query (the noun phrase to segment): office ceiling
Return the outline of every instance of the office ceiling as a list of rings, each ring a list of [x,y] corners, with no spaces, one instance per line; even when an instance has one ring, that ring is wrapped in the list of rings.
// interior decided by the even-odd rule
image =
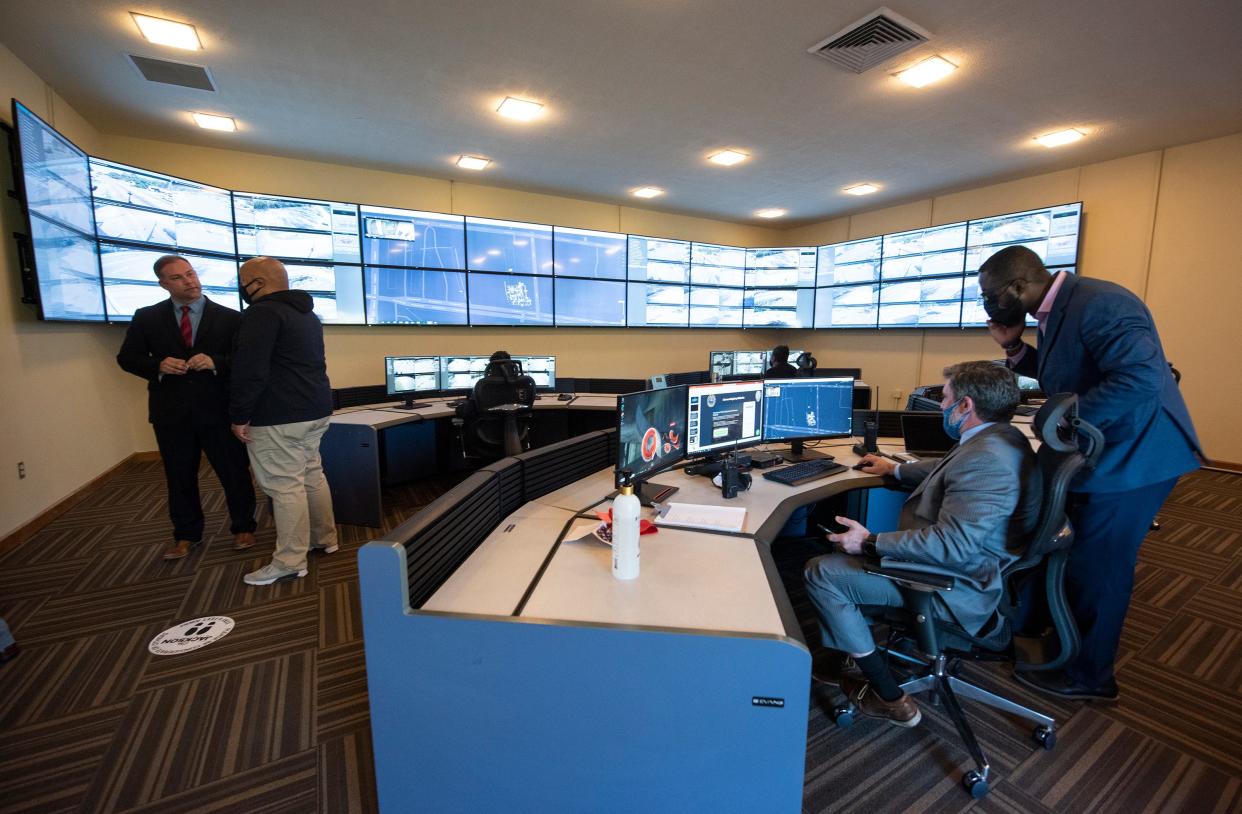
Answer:
[[[990,181],[1051,170],[1242,131],[1242,6],[1234,0],[1060,0],[1052,1],[894,0],[889,7],[932,32],[931,41],[859,76],[807,54],[806,49],[880,6],[877,0],[498,0],[488,1],[165,0],[158,4],[64,0],[18,0],[5,3],[0,39],[102,132],[364,166],[755,223],[754,210],[771,206],[790,210],[781,225],[815,221]],[[125,56],[126,52],[207,65],[219,88],[215,93],[154,84],[142,79]],[[142,41],[129,15],[133,10],[195,23],[206,50],[189,54]],[[892,72],[939,53],[961,68],[941,83],[917,91],[893,79]],[[492,112],[506,94],[546,102],[547,116],[527,125],[501,119]],[[190,122],[188,110],[235,116],[241,129],[233,135],[201,131]],[[1034,136],[1067,127],[1089,128],[1091,137],[1052,151],[1034,144]],[[706,153],[721,146],[749,150],[752,160],[728,169],[705,162]],[[461,153],[488,156],[496,162],[481,174],[460,170],[451,163]],[[863,180],[883,185],[882,192],[864,199],[843,195],[840,189]],[[668,195],[650,202],[635,201],[626,191],[641,184],[663,187]]]

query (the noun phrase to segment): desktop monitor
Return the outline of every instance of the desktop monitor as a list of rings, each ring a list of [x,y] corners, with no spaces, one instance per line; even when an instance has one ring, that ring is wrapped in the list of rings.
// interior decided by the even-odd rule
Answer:
[[[403,397],[405,402],[403,406],[406,410],[425,405],[414,405],[413,393],[435,391],[439,389],[440,358],[433,356],[385,356],[385,381],[388,395]]]
[[[440,357],[440,390],[470,391],[483,376],[490,358],[489,356],[475,356],[452,355]]]
[[[521,363],[523,373],[531,377],[538,390],[551,390],[556,384],[555,356],[514,355],[510,358]]]
[[[641,481],[683,459],[686,455],[686,440],[685,435],[687,403],[685,385],[620,395],[618,399],[618,440],[617,471],[631,471],[635,481]]]
[[[768,379],[764,381],[764,404],[763,439],[768,442],[790,440],[794,455],[802,455],[802,442],[809,439],[848,437],[853,434],[852,419],[853,387],[855,380],[851,377]]]
[[[761,440],[763,425],[763,381],[746,381],[696,385],[689,386],[687,393],[687,456],[698,456],[733,447],[753,444]]]

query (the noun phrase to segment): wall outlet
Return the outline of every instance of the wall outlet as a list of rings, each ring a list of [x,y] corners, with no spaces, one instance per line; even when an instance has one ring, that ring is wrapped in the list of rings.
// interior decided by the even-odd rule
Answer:
[[[900,402],[903,396],[903,391],[900,389],[894,389],[891,393],[891,397],[894,402]]]
[[[18,475],[19,479],[24,479],[26,476],[26,471],[24,462],[17,462],[17,467]]]

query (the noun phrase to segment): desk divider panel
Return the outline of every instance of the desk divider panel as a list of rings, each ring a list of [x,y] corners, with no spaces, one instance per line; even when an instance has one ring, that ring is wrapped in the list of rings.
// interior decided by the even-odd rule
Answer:
[[[500,517],[502,518],[510,514],[526,502],[522,462],[516,457],[508,457],[483,467],[477,471],[495,473],[499,483]]]
[[[515,457],[522,462],[525,494],[525,500],[529,502],[611,465],[615,458],[615,439],[610,439],[609,431],[595,431],[561,442],[529,451]]]
[[[398,397],[388,395],[385,384],[332,389],[334,410],[350,407],[389,402],[400,401]]]

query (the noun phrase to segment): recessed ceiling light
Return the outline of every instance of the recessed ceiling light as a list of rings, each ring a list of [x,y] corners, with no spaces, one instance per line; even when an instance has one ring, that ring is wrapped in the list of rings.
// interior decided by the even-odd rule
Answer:
[[[714,163],[725,166],[731,166],[743,162],[749,158],[749,154],[744,152],[730,149],[724,149],[709,155],[708,160]]]
[[[761,218],[770,219],[782,217],[787,214],[787,210],[779,208],[770,208],[766,209],[762,209],[755,212],[756,216]]]
[[[1037,137],[1035,141],[1044,146],[1050,148],[1061,146],[1075,142],[1086,136],[1084,132],[1075,128],[1072,128],[1050,133]]]
[[[236,130],[236,125],[233,118],[203,113],[193,113],[192,116],[195,122],[200,128],[219,131],[232,132]]]
[[[897,78],[913,87],[920,88],[943,79],[957,69],[956,65],[939,56],[933,56],[918,63],[910,68],[896,74]]]
[[[488,167],[492,163],[490,159],[482,157],[466,155],[461,155],[456,162],[457,166],[464,169],[473,170],[482,170]]]
[[[505,117],[521,121],[529,121],[542,115],[544,106],[539,103],[507,96],[497,108],[497,113]]]
[[[645,198],[653,198],[664,194],[664,190],[656,187],[648,186],[635,188],[630,193],[636,197]]]
[[[201,44],[194,26],[161,18],[131,12],[131,15],[145,39],[154,44],[194,51],[201,49]]]
[[[848,194],[858,196],[871,194],[876,192],[881,188],[877,185],[869,183],[862,183],[845,188],[843,191]]]

